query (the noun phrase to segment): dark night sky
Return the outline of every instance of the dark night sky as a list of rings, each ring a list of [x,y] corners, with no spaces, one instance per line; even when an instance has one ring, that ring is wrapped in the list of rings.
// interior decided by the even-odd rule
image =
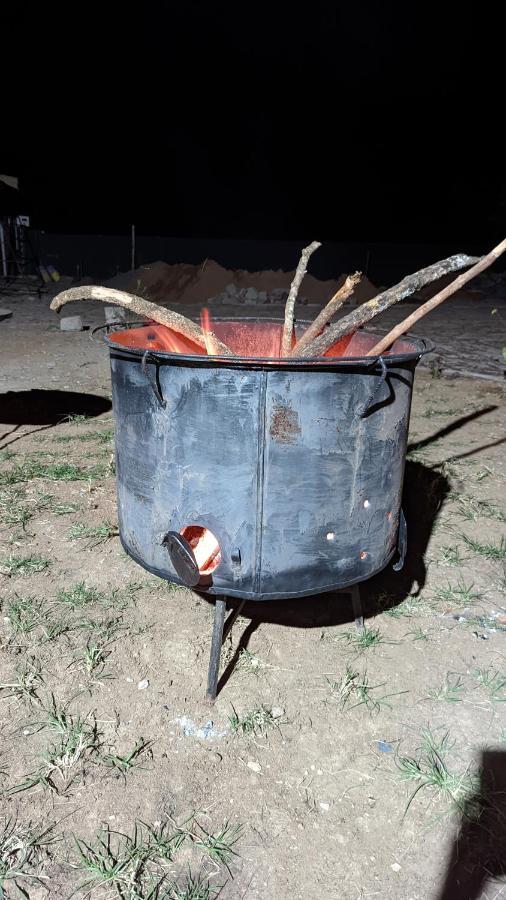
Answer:
[[[142,232],[185,236],[349,240],[433,241],[446,239],[492,241],[504,232],[504,19],[496,2],[424,3],[357,2],[263,3],[182,3],[162,3],[117,7],[67,4],[63,12],[40,5],[28,13],[24,7],[3,26],[2,50],[11,58],[2,68],[12,76],[4,110],[8,118],[0,151],[0,171],[21,175],[26,207],[38,227],[58,231],[122,232],[132,220]]]

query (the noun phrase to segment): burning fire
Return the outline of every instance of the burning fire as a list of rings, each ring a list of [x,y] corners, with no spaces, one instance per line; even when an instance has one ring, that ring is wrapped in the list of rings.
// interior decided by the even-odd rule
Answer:
[[[215,351],[212,338],[211,316],[209,311],[207,308],[203,308],[200,315],[201,327],[204,334],[204,338],[206,346],[207,355],[214,355]]]
[[[188,542],[193,551],[200,572],[203,576],[209,574],[215,570],[221,561],[221,550],[218,541],[212,532],[208,529],[201,526],[191,525],[182,529],[180,533]]]
[[[224,342],[235,355],[244,358],[257,358],[278,360],[281,356],[282,323],[259,319],[255,321],[244,320],[212,321],[211,314],[207,308],[203,308],[200,317],[202,330],[204,334],[205,348],[199,345],[189,338],[161,324],[153,324],[116,332],[110,335],[110,339],[123,346],[156,351],[162,351],[189,356],[220,355],[214,343],[214,336]],[[375,339],[372,335],[359,331],[337,341],[324,355],[328,357],[363,356],[373,346]]]

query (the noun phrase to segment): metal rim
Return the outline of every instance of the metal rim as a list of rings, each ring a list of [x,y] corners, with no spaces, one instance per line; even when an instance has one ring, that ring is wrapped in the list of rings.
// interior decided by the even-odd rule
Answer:
[[[150,355],[161,365],[176,365],[181,364],[194,366],[263,369],[271,370],[292,368],[305,369],[339,368],[373,366],[381,357],[389,365],[412,362],[433,351],[436,345],[428,339],[407,333],[401,337],[414,345],[414,349],[406,353],[373,356],[341,357],[289,358],[284,359],[255,357],[226,357],[201,355],[189,355],[157,350],[150,350]],[[135,321],[115,324],[111,325],[107,324],[95,327],[90,334],[90,339],[97,343],[94,334],[106,331],[102,336],[102,342],[108,346],[110,353],[116,356],[142,359],[146,348],[125,347],[114,342],[108,334],[136,327],[148,327],[146,321]],[[214,317],[214,321],[261,322],[283,322],[278,318],[262,318],[244,317],[240,319],[226,319]],[[368,333],[373,333],[380,337],[388,331],[360,329]],[[308,320],[298,320],[299,324],[310,325]]]

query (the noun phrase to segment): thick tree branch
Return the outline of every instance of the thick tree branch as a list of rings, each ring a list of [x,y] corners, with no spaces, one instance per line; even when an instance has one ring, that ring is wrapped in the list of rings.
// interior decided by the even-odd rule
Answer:
[[[84,286],[71,288],[56,295],[50,305],[53,310],[58,311],[67,303],[79,300],[93,299],[123,307],[143,317],[148,318],[181,334],[193,341],[207,350],[206,337],[201,327],[183,315],[155,304],[140,297],[126,292],[100,286]],[[213,352],[217,355],[230,357],[235,355],[213,332],[212,336]]]

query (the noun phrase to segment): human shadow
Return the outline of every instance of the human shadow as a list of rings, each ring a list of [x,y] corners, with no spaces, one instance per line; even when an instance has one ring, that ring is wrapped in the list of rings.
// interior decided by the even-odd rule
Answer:
[[[13,428],[0,435],[0,441],[6,441],[0,449],[4,448],[25,436],[27,432],[18,433],[21,427],[27,425],[37,426],[36,430],[43,430],[53,427],[68,418],[74,416],[96,417],[111,410],[112,404],[110,400],[99,395],[70,391],[34,389],[26,391],[10,391],[0,395],[0,424],[14,426]]]
[[[452,851],[444,884],[436,900],[478,900],[487,896],[486,883],[506,879],[506,750],[483,750],[481,755],[480,784],[475,794],[469,798],[462,812],[462,818]]]

